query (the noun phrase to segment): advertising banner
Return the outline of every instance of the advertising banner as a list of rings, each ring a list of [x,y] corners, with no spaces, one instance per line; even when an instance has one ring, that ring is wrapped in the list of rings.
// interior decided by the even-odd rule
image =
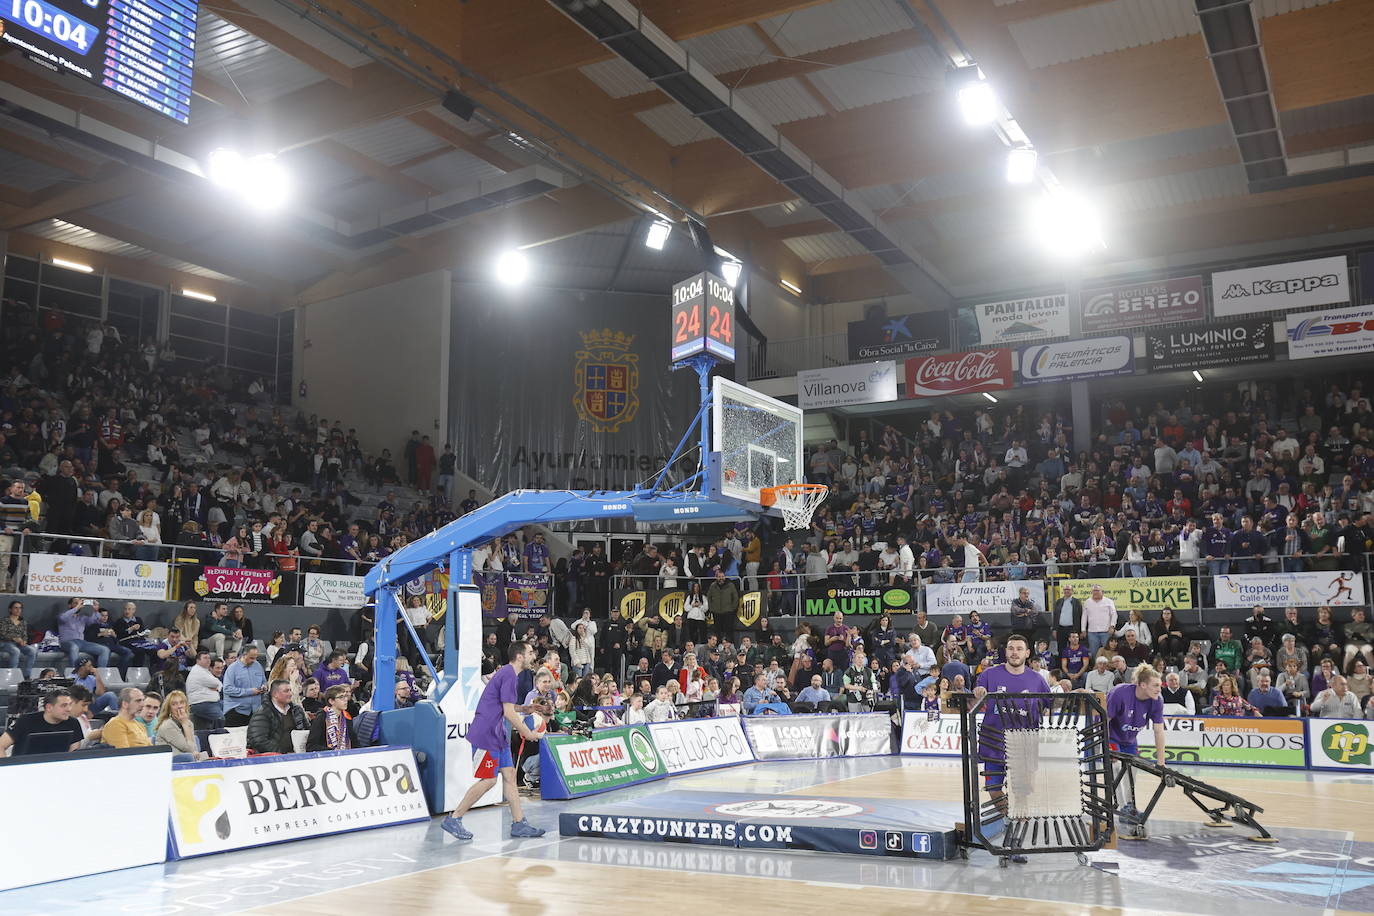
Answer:
[[[1063,293],[1036,297],[979,304],[961,309],[970,313],[976,325],[978,339],[974,341],[960,339],[963,345],[992,345],[1066,337],[1071,333],[1068,296]]]
[[[456,614],[458,662],[458,676],[452,687],[443,695],[438,704],[443,716],[445,733],[442,776],[432,801],[432,809],[436,812],[452,809],[476,781],[474,773],[475,749],[466,737],[476,713],[478,703],[485,687],[481,674],[482,619],[479,610],[481,598],[476,589],[463,587],[458,590]],[[497,804],[501,801],[503,789],[498,781],[479,801],[479,805]]]
[[[852,405],[882,403],[897,400],[897,381],[895,363],[890,360],[877,362],[800,371],[797,376],[798,388],[798,406],[804,409],[817,409]]]
[[[346,751],[249,758],[235,761],[218,760],[176,765],[173,770],[170,816],[172,838],[177,859],[361,829],[425,820],[430,816],[411,749],[382,747]]]
[[[907,586],[868,586],[838,585],[822,583],[808,585],[804,593],[802,614],[807,616],[832,615],[837,611],[849,615],[905,614],[914,612],[916,599],[914,592]]]
[[[1268,607],[1338,605],[1366,605],[1363,577],[1351,571],[1334,570],[1317,572],[1222,575],[1214,577],[1217,608],[1236,607],[1249,608],[1259,604]]]
[[[1019,589],[1024,586],[1029,589],[1031,599],[1040,611],[1045,610],[1045,583],[1040,580],[1019,580],[960,583],[939,583],[926,586],[926,609],[929,616],[952,616],[956,614],[966,616],[975,610],[984,618],[991,616],[1009,620],[1011,601],[1018,597]]]
[[[203,598],[216,599],[243,599],[257,597],[273,600],[278,597],[281,583],[280,575],[271,570],[206,566],[194,583],[195,593]]]
[[[1303,720],[1290,718],[1248,718],[1184,717],[1164,716],[1167,763],[1173,763],[1302,768],[1306,767],[1306,735]],[[1150,759],[1155,758],[1152,742],[1147,736],[1140,745],[1140,756]]]
[[[33,595],[102,598],[129,600],[166,600],[168,585],[168,564],[161,562],[92,558],[39,553],[30,553],[29,558],[27,593]]]
[[[1177,609],[1194,607],[1190,579],[1185,576],[1157,576],[1139,578],[1129,577],[1096,579],[1092,578],[1065,580],[1063,584],[1070,584],[1074,586],[1075,595],[1081,598],[1089,597],[1094,586],[1101,585],[1105,597],[1112,599],[1118,611],[1123,612],[1133,609],[1142,610],[1161,610],[1165,607]],[[1057,582],[1053,592],[1056,601],[1059,595]]]
[[[800,715],[749,717],[744,720],[744,728],[757,760],[800,759],[886,755],[891,753],[891,723],[887,714],[881,713],[836,715]]]
[[[1344,255],[1214,273],[1211,277],[1214,316],[1221,317],[1349,302],[1350,295],[1347,259]]]
[[[1132,337],[1116,336],[1027,347],[1018,351],[1017,362],[1022,384],[1027,385],[1084,380],[1130,374],[1134,373],[1134,351]]]
[[[668,770],[656,749],[646,726],[621,726],[596,731],[590,738],[571,735],[550,735],[540,742],[541,796],[547,799],[563,799],[598,793],[664,777]]]
[[[943,713],[933,719],[928,713],[917,711],[906,711],[903,716],[899,753],[906,755],[959,757],[962,752],[962,737],[959,713]],[[981,726],[982,714],[976,716],[977,723]]]
[[[1093,333],[1181,321],[1205,319],[1204,281],[1199,275],[1125,286],[1107,287],[1084,290],[1081,295],[1082,332]]]
[[[477,571],[473,575],[473,582],[480,595],[483,621],[498,621],[504,619],[507,615],[504,572]]]
[[[649,724],[650,735],[669,776],[755,761],[738,717],[722,717]]]
[[[936,397],[955,394],[967,394],[1008,389],[1013,385],[1012,351],[1005,348],[954,353],[910,359],[905,364],[906,398]]]
[[[1371,741],[1369,723],[1361,720],[1305,719],[1310,760],[1310,766],[1315,769],[1327,768],[1374,773],[1374,745]]]
[[[1187,370],[1274,361],[1273,320],[1266,318],[1255,318],[1228,323],[1201,325],[1173,330],[1151,331],[1146,336],[1146,350],[1151,371]]]
[[[945,311],[892,316],[880,315],[872,318],[848,323],[848,358],[855,361],[898,357],[949,349],[951,345],[949,316]]]
[[[339,575],[307,572],[305,579],[304,604],[309,607],[352,608],[361,608],[368,602],[363,587],[364,578],[359,576]]]
[[[1359,306],[1350,308],[1286,316],[1289,359],[1303,359],[1363,352],[1374,350],[1374,306]]]

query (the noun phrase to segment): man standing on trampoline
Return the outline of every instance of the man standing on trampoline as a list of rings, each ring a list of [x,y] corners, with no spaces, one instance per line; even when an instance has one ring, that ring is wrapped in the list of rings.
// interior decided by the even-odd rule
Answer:
[[[1030,643],[1024,635],[1016,633],[1009,636],[1003,648],[1004,663],[990,667],[979,676],[978,684],[989,693],[979,739],[978,755],[983,764],[986,787],[990,797],[1002,808],[1006,775],[1005,729],[1035,727],[1038,720],[1039,700],[998,700],[993,694],[1044,693],[1047,689],[1043,676],[1026,666],[1030,651]],[[1027,860],[1023,855],[1010,856],[1012,862],[1023,865]],[[1004,714],[1015,721],[1003,721]]]
[[[485,686],[466,738],[474,749],[475,781],[455,809],[440,823],[443,830],[459,840],[471,840],[475,836],[462,825],[462,817],[496,782],[498,770],[504,785],[504,796],[510,806],[513,819],[510,831],[511,838],[532,838],[542,836],[545,831],[528,823],[523,816],[507,726],[516,731],[523,740],[534,742],[542,737],[525,723],[523,715],[536,709],[532,706],[519,706],[518,675],[528,666],[533,654],[532,648],[523,642],[509,646],[509,663],[498,670]]]
[[[1108,733],[1111,750],[1133,755],[1139,755],[1138,734],[1149,725],[1153,725],[1156,761],[1162,766],[1166,763],[1166,750],[1160,675],[1149,663],[1143,663],[1135,669],[1129,682],[1114,687],[1107,696]],[[1135,828],[1131,834],[1122,834],[1130,838],[1144,838],[1144,833],[1135,804],[1133,771],[1129,765],[1123,765],[1125,770],[1117,784],[1120,806],[1118,817],[1124,825]]]

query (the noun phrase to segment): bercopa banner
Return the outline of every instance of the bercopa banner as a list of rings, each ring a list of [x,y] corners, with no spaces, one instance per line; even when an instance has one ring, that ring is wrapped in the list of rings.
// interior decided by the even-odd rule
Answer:
[[[1033,385],[1054,382],[1077,381],[1134,373],[1134,351],[1132,338],[1127,336],[1107,337],[1034,346],[1022,348],[1017,355],[1022,385]]]
[[[950,615],[967,615],[975,610],[982,616],[1009,617],[1011,602],[1018,597],[1019,590],[1022,586],[1029,590],[1031,599],[1042,612],[1045,608],[1045,586],[1042,580],[1016,580],[961,583],[945,583],[926,585],[926,609],[929,616]]]
[[[1151,331],[1145,336],[1150,371],[1188,370],[1272,361],[1274,357],[1273,319],[1260,317],[1225,323],[1191,326],[1171,330]]]
[[[894,401],[897,397],[897,375],[895,363],[891,360],[799,371],[797,378],[799,406],[804,409],[817,409]]]
[[[1350,292],[1347,260],[1345,256],[1330,257],[1213,273],[1211,277],[1213,293],[1213,314],[1219,317],[1350,302]]]
[[[961,335],[960,344],[964,346],[985,346],[1066,337],[1071,333],[1069,298],[1065,293],[986,303],[960,308],[973,319],[961,322],[965,329]],[[970,325],[976,325],[977,340],[964,339],[969,336]]]
[[[1267,607],[1339,605],[1366,605],[1363,577],[1353,572],[1341,570],[1325,571],[1254,574],[1221,575],[1214,577],[1217,607],[1240,607],[1247,608],[1259,605]]]
[[[1117,286],[1085,290],[1081,297],[1082,332],[1091,333],[1182,321],[1200,320],[1205,317],[1204,281],[1199,275],[1124,286]]]

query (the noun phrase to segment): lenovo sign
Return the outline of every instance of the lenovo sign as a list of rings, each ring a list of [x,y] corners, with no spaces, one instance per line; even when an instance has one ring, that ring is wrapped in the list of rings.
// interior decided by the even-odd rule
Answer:
[[[1001,390],[1012,387],[1012,352],[1008,349],[992,349],[913,358],[906,361],[906,397],[920,398]]]

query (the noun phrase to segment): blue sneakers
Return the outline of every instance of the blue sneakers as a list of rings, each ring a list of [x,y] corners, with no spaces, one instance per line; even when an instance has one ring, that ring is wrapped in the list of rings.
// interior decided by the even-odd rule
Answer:
[[[474,836],[472,832],[468,830],[463,826],[461,818],[449,815],[441,823],[441,828],[452,836],[459,840],[472,840]]]
[[[536,838],[545,835],[545,830],[535,827],[529,823],[527,819],[523,819],[518,821],[513,822],[510,829],[510,836],[513,838]]]

